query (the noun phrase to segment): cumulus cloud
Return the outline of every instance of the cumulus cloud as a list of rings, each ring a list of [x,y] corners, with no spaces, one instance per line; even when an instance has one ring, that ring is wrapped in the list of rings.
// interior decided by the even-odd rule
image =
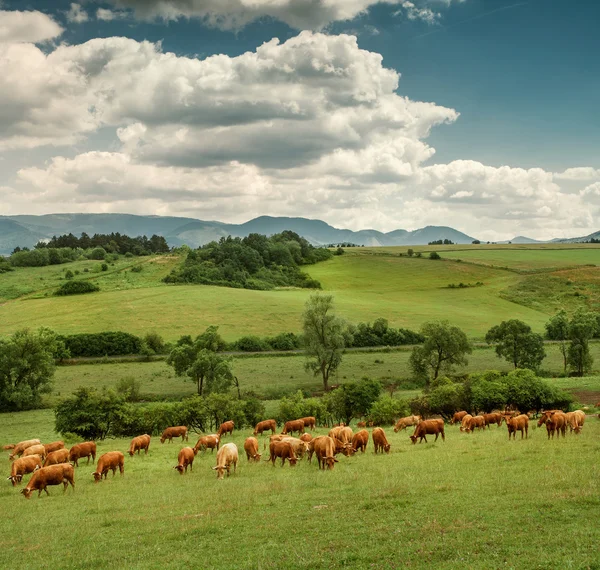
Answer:
[[[8,11],[0,10],[0,45],[4,43],[38,43],[47,41],[55,38],[61,35],[63,31],[62,27],[50,17],[38,11]]]
[[[414,3],[407,0],[403,0],[401,5],[407,18],[410,20],[421,20],[429,24],[436,24],[441,18],[441,14],[426,7],[417,7]],[[396,15],[402,13],[396,11]]]
[[[70,8],[66,15],[67,20],[72,23],[78,23],[76,24],[87,22],[89,19],[87,12],[77,3],[71,3]]]
[[[580,181],[588,181],[598,179],[600,179],[600,169],[596,169],[591,167],[576,167],[574,168],[570,168],[560,173],[556,173],[555,178],[559,180]]]
[[[108,22],[119,19],[124,19],[128,17],[127,12],[125,11],[117,11],[103,8],[99,8],[96,12],[96,18],[99,20]]]

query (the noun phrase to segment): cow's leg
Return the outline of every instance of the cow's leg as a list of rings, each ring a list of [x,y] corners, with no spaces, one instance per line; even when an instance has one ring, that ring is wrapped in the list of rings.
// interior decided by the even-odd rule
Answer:
[[[440,433],[436,433],[436,436],[434,442],[438,442],[437,441],[439,434]]]
[[[445,432],[443,431],[441,432],[442,440],[445,441]]]

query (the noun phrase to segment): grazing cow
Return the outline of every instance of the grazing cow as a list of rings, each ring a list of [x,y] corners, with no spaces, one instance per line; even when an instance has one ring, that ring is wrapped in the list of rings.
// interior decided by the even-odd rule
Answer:
[[[197,450],[188,446],[181,449],[178,455],[178,465],[173,467],[175,469],[182,475],[187,472],[188,465],[193,472],[193,465],[194,459],[197,453]]]
[[[303,421],[304,425],[305,428],[309,428],[311,431],[315,429],[316,425],[316,418],[314,417],[305,417],[300,419]]]
[[[163,432],[160,439],[161,444],[168,439],[170,444],[173,438],[177,437],[181,437],[182,441],[188,441],[188,428],[185,426],[174,426],[172,427],[167,427]]]
[[[460,430],[468,433],[473,432],[475,428],[481,429],[485,429],[485,420],[483,416],[473,416],[469,417],[465,416],[463,420],[463,425]]]
[[[318,460],[319,469],[328,469],[330,470],[334,468],[334,464],[339,461],[335,457],[335,445],[333,439],[328,436],[319,436],[313,440],[314,443],[313,448]]]
[[[197,452],[200,450],[205,451],[210,448],[213,454],[215,449],[219,450],[220,442],[220,437],[216,434],[210,434],[199,438],[194,448]]]
[[[218,450],[217,457],[217,465],[211,468],[217,471],[217,479],[223,479],[224,471],[227,471],[228,478],[230,474],[230,468],[233,463],[234,474],[235,473],[238,460],[238,451],[237,446],[233,443],[227,443]]]
[[[400,418],[396,423],[394,428],[394,432],[396,433],[405,429],[410,426],[416,425],[421,420],[420,416],[412,415],[406,417]]]
[[[290,437],[285,436],[280,441],[290,443],[292,447],[297,458],[301,460],[307,452],[309,447],[308,443],[298,438]]]
[[[352,448],[355,454],[360,449],[363,454],[366,449],[368,442],[369,436],[369,432],[365,429],[355,433],[352,439]]]
[[[335,453],[336,455],[340,453],[347,457],[354,455],[354,451],[351,442],[346,443],[334,437],[332,439],[334,442]]]
[[[462,419],[467,415],[468,415],[468,412],[464,411],[460,411],[455,413],[454,414],[452,420],[450,421],[450,425],[453,425],[457,423],[462,423]]]
[[[437,441],[439,435],[441,435],[444,442],[445,440],[444,423],[443,419],[432,419],[430,420],[425,420],[418,423],[413,434],[410,438],[413,444],[416,444],[418,438],[420,444],[424,439],[427,444],[426,435],[435,435],[435,441]]]
[[[554,410],[550,411],[544,411],[538,421],[538,427],[541,427],[542,423],[546,425],[548,439],[554,438],[555,432],[558,440],[561,432],[564,438],[566,436],[567,416],[562,410]]]
[[[303,433],[300,437],[300,440],[305,442],[308,443],[313,439],[313,436],[311,434],[307,433]]]
[[[581,429],[584,425],[586,418],[586,413],[581,410],[575,410],[574,414],[577,414],[579,427]]]
[[[12,450],[17,446],[14,444],[7,444],[2,447],[2,449],[6,451],[7,450]]]
[[[461,432],[468,431],[468,427],[470,426],[470,421],[473,416],[472,415],[467,413],[461,420],[461,424],[460,429]]]
[[[217,432],[217,434],[220,438],[228,433],[232,435],[233,435],[234,427],[234,422],[230,420],[230,421],[223,422],[220,426]]]
[[[293,432],[298,432],[298,434],[304,433],[304,424],[303,420],[299,419],[300,420],[293,420],[289,421],[284,424],[284,428],[282,432],[282,435],[293,434]]]
[[[140,456],[140,451],[144,450],[146,455],[148,454],[151,438],[149,434],[145,434],[133,438],[130,444],[130,447],[128,453],[132,458],[136,451]]]
[[[69,461],[69,449],[60,449],[59,450],[51,452],[47,455],[43,465],[44,467],[57,464],[68,463]]]
[[[108,471],[111,469],[114,477],[117,469],[118,468],[122,477],[124,474],[124,454],[119,451],[113,451],[105,453],[99,457],[97,464],[96,469],[92,474],[96,483],[101,481],[102,477],[107,478]]]
[[[277,425],[275,419],[268,419],[270,420],[265,420],[257,423],[254,430],[253,436],[262,435],[264,431],[268,431],[271,430],[273,435],[276,433]]]
[[[519,431],[521,432],[521,437],[523,440],[524,434],[527,439],[528,435],[528,427],[529,419],[527,415],[523,414],[519,415],[515,417],[511,417],[508,414],[504,416],[506,423],[508,431],[509,440],[513,435],[513,439],[516,439],[516,432]]]
[[[572,433],[574,430],[577,435],[581,432],[581,427],[579,423],[579,415],[575,412],[568,412],[565,414],[567,423],[569,426]]]
[[[295,466],[297,463],[297,458],[295,454],[291,443],[286,441],[281,441],[279,442],[272,442],[270,445],[270,457],[265,461],[271,461],[274,467],[277,458],[280,457],[282,461],[281,465],[284,466],[286,458],[288,460],[291,466]]]
[[[38,445],[41,443],[39,439],[33,439],[29,440],[23,441],[15,445],[9,457],[11,461],[16,457],[21,456],[26,449],[34,445]]]
[[[493,412],[491,413],[486,413],[482,414],[484,420],[485,426],[491,429],[491,424],[497,424],[498,427],[501,427],[504,418],[502,414],[498,412]]]
[[[48,496],[47,486],[58,485],[63,484],[65,493],[69,483],[75,490],[74,477],[74,467],[70,464],[59,464],[41,468],[35,471],[28,484],[21,492],[28,500],[33,492],[38,489],[38,498],[44,490]]]
[[[70,450],[69,455],[69,461],[73,462],[78,468],[78,460],[82,459],[87,457],[87,465],[90,461],[90,457],[92,458],[92,462],[95,462],[96,454],[96,442],[85,442],[78,444],[74,445]]]
[[[254,437],[248,437],[245,441],[244,445],[244,449],[246,453],[248,461],[253,460],[256,462],[260,461],[261,456],[258,452],[258,440]]]
[[[387,440],[385,433],[383,429],[378,427],[372,431],[372,437],[375,449],[375,453],[382,452],[389,453],[391,447]]]
[[[48,444],[44,444],[45,451],[46,455],[47,455],[52,452],[59,450],[61,450],[65,448],[64,442],[62,441],[57,441]]]
[[[13,487],[21,482],[23,475],[31,473],[42,467],[41,460],[38,455],[31,455],[33,456],[22,457],[15,460],[11,466],[11,474],[8,478],[12,483]]]
[[[361,421],[357,423],[357,427],[360,428],[365,428],[367,424],[366,423],[365,421]]]
[[[339,434],[338,439],[344,443],[346,443],[350,444],[352,442],[353,434],[354,436],[353,430],[348,426],[344,426],[346,427],[341,428]]]
[[[39,455],[42,459],[43,460],[46,456],[46,452],[44,446],[41,444],[37,444],[39,445],[35,445],[31,446],[24,450],[22,457],[24,457],[34,455]]]

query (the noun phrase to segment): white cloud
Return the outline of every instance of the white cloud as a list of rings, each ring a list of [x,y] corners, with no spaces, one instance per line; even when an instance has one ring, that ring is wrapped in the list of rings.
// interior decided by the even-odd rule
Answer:
[[[112,21],[118,19],[124,19],[128,17],[127,12],[125,11],[118,11],[107,9],[102,8],[98,8],[96,15],[96,19],[103,21]]]
[[[61,26],[50,17],[38,11],[8,11],[0,10],[0,44],[5,43],[38,43],[47,41],[55,38],[59,36],[64,32]]]
[[[598,179],[600,179],[600,169],[596,169],[591,167],[576,167],[574,168],[570,168],[560,173],[556,173],[555,178],[559,180],[580,181],[588,181]]]
[[[406,16],[409,20],[421,20],[429,24],[436,24],[441,18],[441,14],[432,10],[429,8],[422,8],[417,6],[412,2],[405,0],[400,3],[405,12]],[[395,14],[401,13],[399,11]]]
[[[70,8],[66,15],[67,20],[72,23],[78,23],[76,24],[87,22],[89,18],[87,13],[79,4],[75,3],[71,3]]]

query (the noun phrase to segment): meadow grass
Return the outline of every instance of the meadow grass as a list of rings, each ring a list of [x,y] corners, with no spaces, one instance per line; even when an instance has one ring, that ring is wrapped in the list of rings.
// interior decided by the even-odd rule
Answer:
[[[599,445],[600,421],[590,416],[581,435],[547,441],[545,430],[531,429],[529,439],[508,442],[506,427],[462,435],[456,427],[446,426],[446,442],[411,445],[407,431],[394,434],[391,428],[386,429],[392,448],[390,455],[374,455],[371,440],[366,453],[349,458],[341,456],[333,471],[324,472],[303,460],[294,468],[248,463],[243,453],[243,442],[252,430],[235,431],[233,440],[241,451],[237,473],[222,481],[215,479],[215,455],[197,456],[193,471],[181,477],[173,468],[182,442],[161,445],[154,436],[149,455],[125,459],[125,474],[95,485],[91,477],[93,467],[82,462],[75,475],[76,490],[64,493],[57,487],[50,488],[50,495],[26,500],[5,480],[0,489],[0,566],[8,568],[18,565],[29,568],[173,568],[242,569],[333,568],[498,569],[597,568],[600,563],[598,513],[600,484]],[[0,443],[11,442],[37,436],[46,441],[57,439],[50,410],[3,415],[0,427]],[[128,449],[129,439],[98,441],[98,452]],[[3,457],[6,474],[10,463]]]

